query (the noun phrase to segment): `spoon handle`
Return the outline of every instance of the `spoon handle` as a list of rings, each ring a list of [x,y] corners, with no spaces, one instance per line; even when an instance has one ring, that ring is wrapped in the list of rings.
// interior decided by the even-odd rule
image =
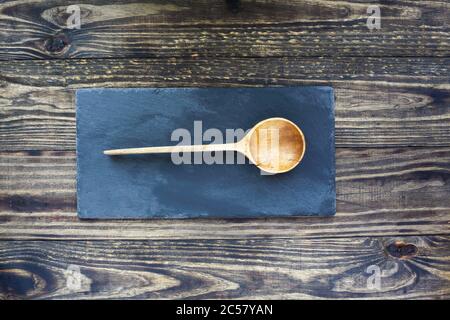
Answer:
[[[237,143],[231,143],[229,144],[219,144],[197,145],[185,145],[167,146],[153,147],[131,148],[123,149],[105,150],[103,154],[110,155],[120,155],[143,154],[163,153],[186,152],[200,152],[223,151],[237,151]]]

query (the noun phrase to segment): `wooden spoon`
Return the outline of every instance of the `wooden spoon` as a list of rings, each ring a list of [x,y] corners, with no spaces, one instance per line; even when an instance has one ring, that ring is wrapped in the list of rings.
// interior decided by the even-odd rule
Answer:
[[[111,155],[147,154],[156,153],[189,152],[233,151],[239,152],[243,154],[254,164],[263,171],[274,174],[279,173],[283,173],[291,170],[299,164],[304,155],[306,146],[304,134],[293,122],[283,118],[269,118],[258,123],[239,141],[235,143],[223,144],[193,145],[185,145],[154,147],[132,148],[125,149],[105,150],[103,154]]]

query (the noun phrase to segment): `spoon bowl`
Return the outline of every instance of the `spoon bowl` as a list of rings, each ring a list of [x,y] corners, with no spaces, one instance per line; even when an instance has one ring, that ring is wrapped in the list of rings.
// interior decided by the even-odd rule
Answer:
[[[283,118],[271,118],[262,121],[255,125],[246,136],[246,140],[247,146],[245,154],[257,167],[266,172],[271,173],[281,173],[289,171],[296,167],[300,162],[304,155],[306,147],[304,135],[300,128],[292,122]]]
[[[269,118],[258,123],[239,141],[235,143],[223,144],[193,145],[185,145],[154,147],[133,148],[109,150],[105,150],[103,154],[110,155],[145,154],[156,153],[188,152],[235,151],[243,154],[255,165],[264,172],[274,174],[287,172],[295,168],[301,161],[304,155],[306,147],[305,136],[298,126],[288,119],[280,118]]]

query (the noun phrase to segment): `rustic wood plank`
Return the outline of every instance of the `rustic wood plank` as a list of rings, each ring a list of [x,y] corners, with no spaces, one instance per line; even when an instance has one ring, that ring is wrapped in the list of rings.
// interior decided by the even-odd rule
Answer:
[[[5,239],[212,239],[271,237],[303,238],[308,237],[334,237],[427,234],[450,234],[450,148],[399,148],[353,149],[337,149],[337,215],[326,219],[311,217],[264,219],[235,219],[145,220],[118,220],[80,221],[76,215],[76,161],[74,152],[22,152],[0,153],[0,238]]]
[[[73,151],[75,147],[75,127],[74,94],[72,89],[90,87],[180,87],[185,86],[208,87],[309,85],[331,85],[335,88],[336,100],[336,146],[342,147],[405,146],[450,146],[450,85],[450,59],[406,58],[352,58],[290,59],[266,58],[262,59],[141,59],[128,60],[116,59],[92,60],[17,61],[13,63],[0,62],[0,85],[2,89],[0,96],[0,151],[45,150]]]
[[[111,2],[88,0],[77,4],[81,11],[81,29],[67,29],[67,21],[70,15],[66,12],[67,6],[75,4],[66,0],[42,1],[26,1],[3,1],[0,5],[0,28],[2,36],[0,42],[0,59],[11,59],[111,57],[161,57],[184,56],[264,57],[273,56],[448,56],[450,49],[450,35],[449,31],[450,7],[447,1],[426,1],[404,0],[400,2],[378,2],[357,0],[339,1],[319,0],[315,1],[301,0],[289,0],[267,1],[262,0],[220,1],[201,0],[187,3],[182,0],[175,0],[168,3],[157,0],[133,3],[123,0]],[[381,11],[381,30],[367,28],[368,7],[378,3]]]
[[[111,3],[89,0],[81,4],[82,28],[78,31],[65,29],[67,0],[0,2],[0,59],[69,59],[73,60],[0,62],[0,239],[0,298],[293,298],[450,298],[449,240],[450,222],[450,144],[449,97],[450,7],[447,1],[382,2],[382,29],[370,31],[366,27],[367,7],[374,2],[361,0],[337,1],[202,1],[187,6],[184,1],[131,3],[122,0]],[[330,219],[310,218],[227,220],[78,221],[75,211],[75,122],[73,89],[83,87],[254,86],[326,84],[336,88],[336,146],[357,148],[337,148],[337,194],[338,214]],[[366,283],[370,264],[388,270],[397,269],[394,275],[382,278],[382,290],[368,290]],[[65,272],[70,264],[81,266],[82,288],[72,291],[67,287]],[[79,59],[116,57],[157,59]],[[429,146],[425,148],[392,148],[400,146]],[[60,242],[49,239],[78,240]]]
[[[442,299],[450,298],[450,240],[448,236],[416,237],[379,238],[305,239],[280,239],[267,237],[262,239],[151,241],[0,241],[0,298],[31,299],[54,298],[62,299],[71,298],[137,298],[164,299],[189,298],[193,299],[252,298],[281,299],[329,298]],[[369,267],[383,271],[379,289],[370,285],[373,273]],[[67,281],[69,266],[73,270],[79,266],[80,281]]]
[[[39,87],[68,87],[72,88],[87,87],[147,86],[150,84],[192,86],[218,85],[237,86],[315,84],[323,84],[349,82],[355,82],[373,85],[386,82],[394,86],[398,85],[411,86],[419,84],[424,87],[444,86],[449,82],[450,58],[422,58],[386,57],[382,58],[364,57],[329,57],[307,58],[187,58],[149,59],[86,59],[64,60],[21,60],[12,62],[0,61],[1,81]]]

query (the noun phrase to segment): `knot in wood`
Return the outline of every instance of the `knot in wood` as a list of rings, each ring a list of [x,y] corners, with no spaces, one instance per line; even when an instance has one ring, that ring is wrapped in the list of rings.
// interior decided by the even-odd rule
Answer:
[[[65,34],[58,34],[52,36],[48,39],[45,42],[45,50],[48,52],[52,54],[59,54],[67,50],[69,44],[69,40]]]
[[[387,253],[393,257],[401,259],[407,259],[412,257],[417,254],[418,250],[416,246],[412,244],[407,244],[401,241],[395,241],[387,246],[386,249]]]

